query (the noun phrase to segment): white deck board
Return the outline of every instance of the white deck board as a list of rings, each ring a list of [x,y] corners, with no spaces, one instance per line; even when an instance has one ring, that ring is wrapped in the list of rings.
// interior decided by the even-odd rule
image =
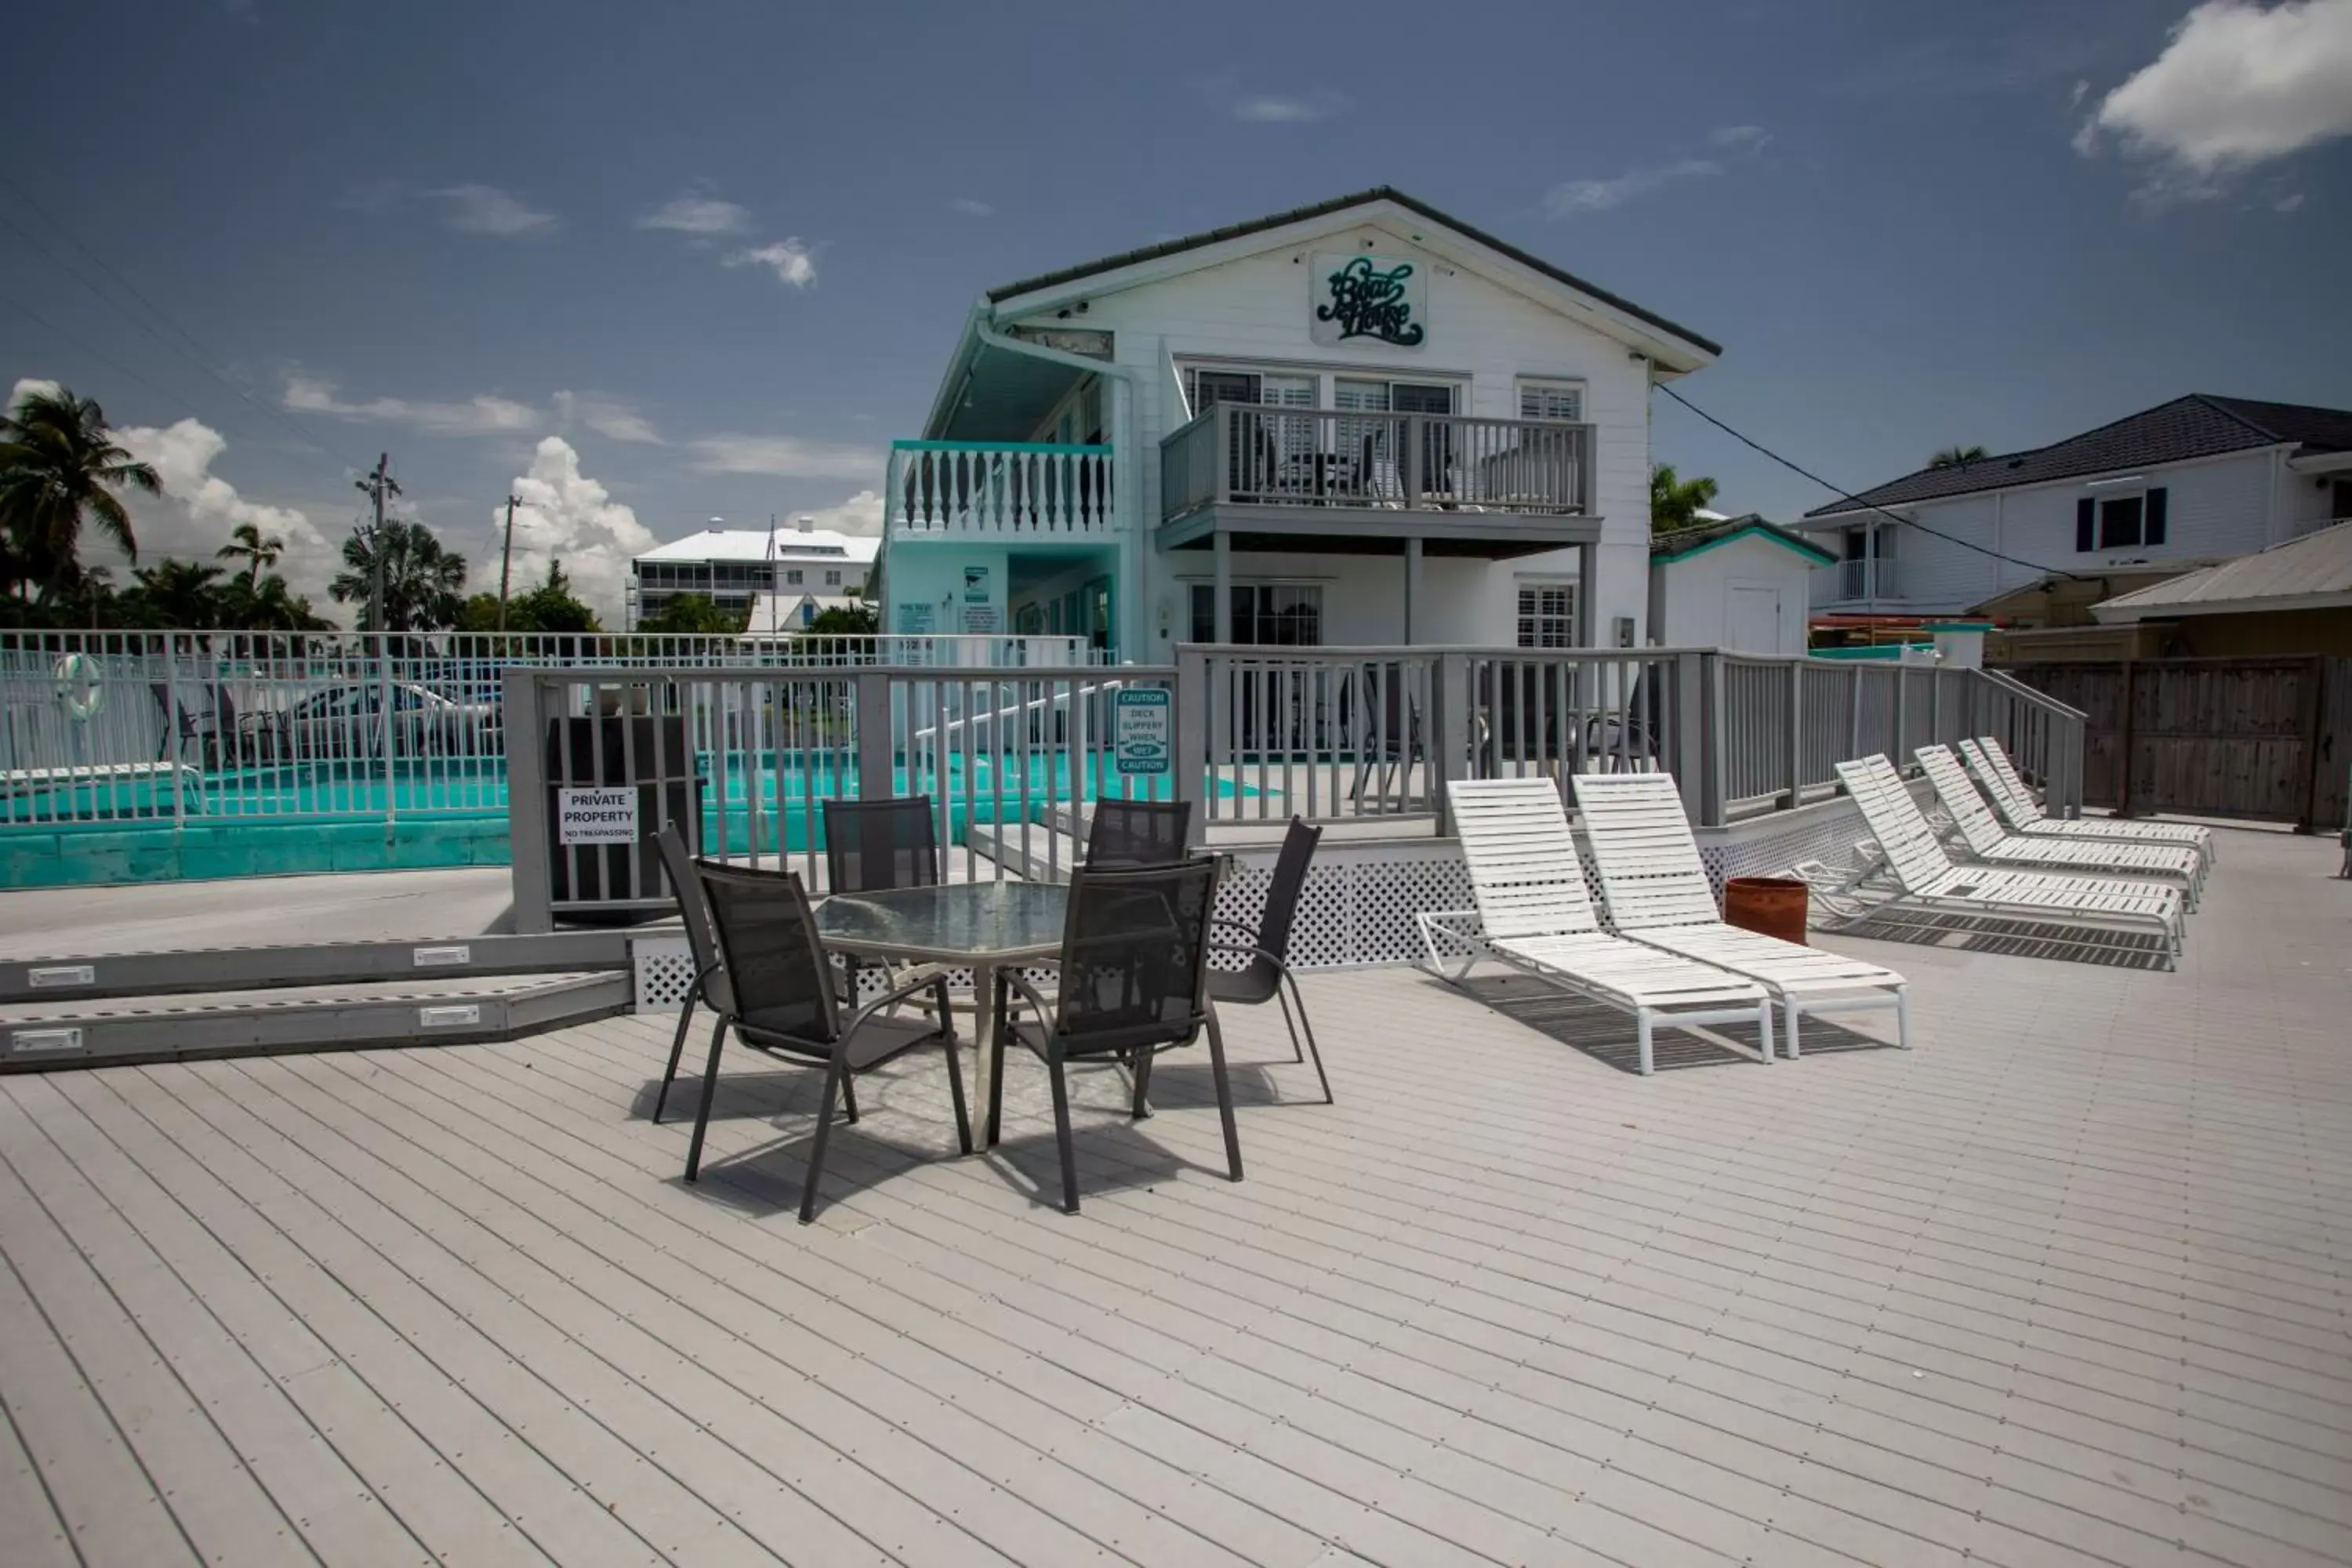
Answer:
[[[730,1054],[698,1188],[677,1180],[688,1125],[646,1121],[670,1020],[616,1018],[514,1044],[89,1070],[0,1080],[0,1527],[28,1560],[803,1563],[1444,1564],[2222,1563],[2246,1568],[2352,1562],[2352,885],[2328,879],[2332,845],[2232,834],[2176,974],[1854,942],[1912,981],[1917,1050],[1871,1049],[1823,1021],[1800,1063],[1718,1059],[1644,1080],[1620,1069],[1630,1023],[1514,979],[1473,999],[1405,970],[1305,980],[1340,1103],[1320,1106],[1270,1013],[1229,1016],[1248,1181],[1230,1184],[1198,1054],[1161,1063],[1153,1120],[1129,1124],[1109,1074],[1076,1074],[1083,1214],[1058,1214],[1042,1074],[1013,1061],[1003,1151],[956,1160],[937,1061],[912,1058],[861,1087],[864,1124],[838,1129],[818,1225],[792,1221],[819,1075]]]

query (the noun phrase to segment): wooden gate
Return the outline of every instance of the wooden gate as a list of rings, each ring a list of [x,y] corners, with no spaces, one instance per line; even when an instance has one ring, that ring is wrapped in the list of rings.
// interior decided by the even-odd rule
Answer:
[[[2010,675],[2085,713],[2084,803],[2130,813],[2158,812],[2287,821],[2322,830],[2344,821],[2347,765],[2352,765],[2352,660],[2323,658],[2138,659],[2114,664],[2048,663],[2004,666]]]

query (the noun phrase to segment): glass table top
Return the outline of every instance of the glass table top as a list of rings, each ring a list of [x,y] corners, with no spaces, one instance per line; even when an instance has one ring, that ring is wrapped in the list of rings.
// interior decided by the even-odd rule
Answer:
[[[818,935],[829,944],[881,956],[943,959],[1003,957],[1058,952],[1063,939],[1069,889],[1064,885],[1006,880],[976,882],[831,896],[814,910]]]

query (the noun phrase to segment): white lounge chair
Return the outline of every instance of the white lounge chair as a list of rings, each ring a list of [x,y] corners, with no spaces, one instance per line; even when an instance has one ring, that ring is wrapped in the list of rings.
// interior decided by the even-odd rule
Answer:
[[[1979,794],[1958,757],[1943,745],[1921,747],[1915,753],[1946,813],[1951,816],[1970,859],[1986,864],[2163,879],[2182,888],[2190,909],[2195,907],[2202,884],[2202,861],[2196,849],[2184,846],[2130,840],[2012,834],[2005,830]]]
[[[1907,787],[1884,755],[1836,763],[1839,777],[1862,811],[1897,891],[1882,908],[2000,919],[2049,928],[2082,944],[2084,932],[2121,932],[2156,938],[2168,967],[2177,964],[2184,935],[2184,900],[2180,889],[2157,883],[1978,866],[1959,868],[1947,855]]]
[[[1601,931],[1559,792],[1547,779],[1467,780],[1448,785],[1447,801],[1470,872],[1476,910],[1425,912],[1417,917],[1431,963],[1443,977],[1459,983],[1481,957],[1492,957],[1562,988],[1631,1012],[1635,1019],[1640,1072],[1654,1071],[1653,1027],[1754,1021],[1759,1029],[1764,1060],[1773,1058],[1770,996],[1763,986],[1717,967]],[[1441,951],[1441,940],[1465,955],[1450,962]]]
[[[2211,829],[2195,825],[2114,818],[2055,818],[2047,815],[1996,739],[1986,737],[1958,742],[1969,773],[1985,789],[2002,822],[2015,832],[2037,835],[2182,846],[2195,848],[2209,869],[2217,858],[2218,846]]]
[[[1579,774],[1575,789],[1612,925],[1618,934],[1733,972],[1761,984],[1782,1005],[1781,1041],[1790,1060],[1800,1057],[1800,1015],[1893,1007],[1901,1046],[1909,1046],[1907,1005],[1903,976],[1883,966],[1724,923],[1675,780],[1668,774]]]

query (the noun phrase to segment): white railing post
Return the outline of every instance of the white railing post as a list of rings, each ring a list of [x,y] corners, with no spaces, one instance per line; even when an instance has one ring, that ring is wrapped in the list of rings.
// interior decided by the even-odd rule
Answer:
[[[1802,710],[1805,657],[1801,654],[1789,660],[1787,711],[1789,808],[1794,810],[1801,805],[1805,782]]]
[[[164,636],[166,704],[165,724],[172,781],[174,826],[177,830],[184,826],[185,815],[181,750],[181,730],[175,633],[166,632]]]

